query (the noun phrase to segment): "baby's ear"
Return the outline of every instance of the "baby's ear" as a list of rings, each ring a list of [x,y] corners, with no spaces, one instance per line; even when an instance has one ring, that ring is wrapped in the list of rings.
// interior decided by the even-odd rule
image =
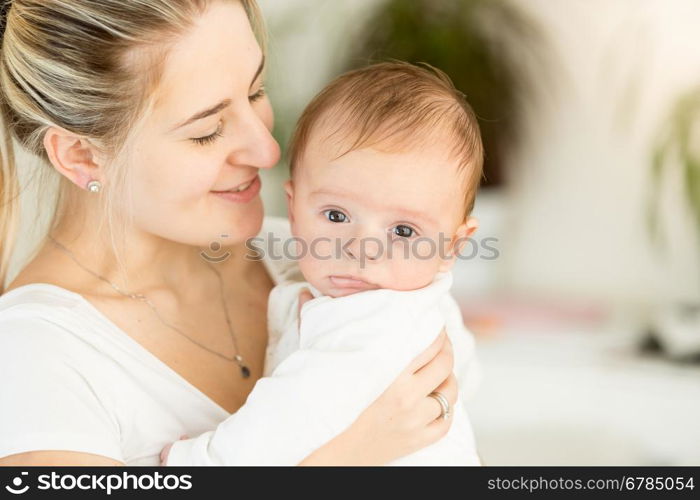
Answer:
[[[446,254],[447,254],[447,258],[443,259],[439,269],[442,272],[446,272],[452,268],[457,257],[461,252],[471,236],[475,233],[479,226],[479,221],[474,217],[469,216],[456,230],[449,244]]]
[[[455,233],[455,237],[453,241],[453,255],[456,256],[460,253],[468,241],[477,230],[479,226],[479,222],[477,218],[469,216],[464,223],[460,225]]]
[[[292,206],[293,208],[294,190],[293,182],[290,178],[289,180],[285,181],[283,186],[286,194],[286,198],[287,206],[288,217],[291,223],[295,222],[294,221],[293,213]]]

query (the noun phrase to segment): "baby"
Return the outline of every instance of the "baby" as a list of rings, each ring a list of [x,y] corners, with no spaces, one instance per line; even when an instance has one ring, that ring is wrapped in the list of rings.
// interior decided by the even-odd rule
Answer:
[[[472,334],[465,328],[457,304],[448,292],[452,284],[451,268],[461,248],[479,225],[470,215],[482,171],[483,151],[478,125],[470,107],[445,74],[431,66],[392,62],[369,66],[338,77],[316,96],[301,116],[290,146],[290,179],[285,185],[291,231],[297,242],[297,262],[305,281],[281,283],[271,291],[268,309],[269,341],[264,374],[241,409],[211,432],[172,444],[166,465],[294,465],[349,426],[366,407],[384,391],[413,358],[427,348],[444,327],[452,341],[460,389],[465,393],[476,376]],[[454,419],[447,435],[437,442],[389,465],[476,465],[480,464],[462,395],[448,416]],[[299,291],[307,287],[313,297],[298,310]],[[436,399],[436,415],[441,407]]]

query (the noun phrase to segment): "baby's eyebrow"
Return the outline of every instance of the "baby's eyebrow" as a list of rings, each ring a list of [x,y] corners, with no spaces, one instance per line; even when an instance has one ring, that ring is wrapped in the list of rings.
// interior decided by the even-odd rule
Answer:
[[[350,193],[344,192],[338,192],[326,189],[319,189],[310,193],[310,196],[319,196],[323,195],[337,197],[344,197],[348,198],[355,199],[355,196]]]
[[[414,219],[428,223],[431,225],[437,225],[437,222],[429,215],[423,212],[418,212],[410,210],[403,208],[396,208],[395,213],[401,214],[406,216],[406,218],[410,219]]]

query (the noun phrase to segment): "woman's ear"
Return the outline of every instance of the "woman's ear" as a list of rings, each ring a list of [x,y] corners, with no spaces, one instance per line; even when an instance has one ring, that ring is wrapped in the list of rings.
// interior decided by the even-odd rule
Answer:
[[[86,189],[87,184],[94,179],[104,183],[99,150],[86,138],[72,133],[58,127],[52,126],[45,133],[43,143],[51,163],[61,175],[65,176],[82,189]]]
[[[286,198],[288,215],[288,219],[290,220],[290,223],[294,223],[293,207],[294,195],[294,190],[293,181],[290,179],[284,182],[284,189],[286,194]]]
[[[439,269],[440,272],[445,272],[449,270],[453,267],[454,263],[471,236],[475,233],[479,226],[479,221],[475,217],[469,216],[456,230],[454,235],[450,242],[446,253],[447,257],[442,259]]]

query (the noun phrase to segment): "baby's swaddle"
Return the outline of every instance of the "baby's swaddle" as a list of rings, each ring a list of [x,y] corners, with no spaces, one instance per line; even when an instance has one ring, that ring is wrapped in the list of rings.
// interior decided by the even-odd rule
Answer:
[[[167,465],[294,465],[347,428],[396,378],[411,361],[431,344],[444,326],[454,345],[456,369],[459,377],[467,372],[473,375],[473,338],[464,327],[459,309],[449,292],[453,276],[449,273],[439,273],[429,286],[413,291],[371,290],[335,298],[320,295],[310,284],[296,283],[277,285],[270,295],[269,314],[270,343],[267,350],[265,376],[259,380],[243,406],[214,430],[196,438],[176,442],[171,449]],[[472,429],[460,394],[453,412],[453,422],[447,435],[437,442],[389,464],[392,465],[479,465]],[[297,299],[299,290],[307,286],[316,297],[304,304],[301,313],[301,329],[297,331]]]

